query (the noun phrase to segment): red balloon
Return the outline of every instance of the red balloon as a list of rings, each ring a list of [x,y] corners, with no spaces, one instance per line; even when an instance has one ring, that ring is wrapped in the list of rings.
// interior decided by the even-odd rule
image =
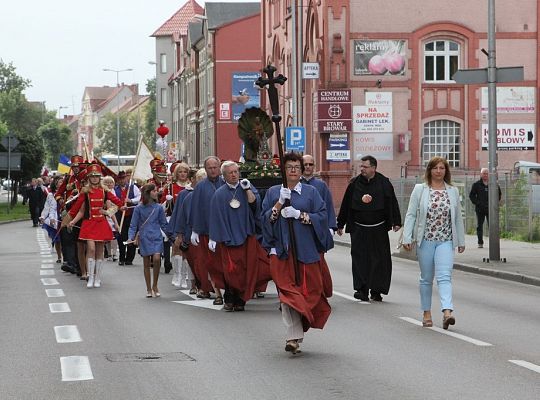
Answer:
[[[164,138],[169,132],[169,128],[164,124],[160,124],[160,126],[156,129],[156,133],[162,138]]]

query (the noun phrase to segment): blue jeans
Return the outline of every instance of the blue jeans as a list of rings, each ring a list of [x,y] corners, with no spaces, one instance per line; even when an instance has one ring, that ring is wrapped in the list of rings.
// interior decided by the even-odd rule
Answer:
[[[417,254],[421,273],[419,283],[421,306],[423,311],[427,311],[431,310],[432,293],[433,279],[436,278],[438,287],[441,306],[441,310],[448,309],[453,311],[452,294],[452,275],[454,252],[452,240],[443,242],[423,240],[421,244],[417,249]]]

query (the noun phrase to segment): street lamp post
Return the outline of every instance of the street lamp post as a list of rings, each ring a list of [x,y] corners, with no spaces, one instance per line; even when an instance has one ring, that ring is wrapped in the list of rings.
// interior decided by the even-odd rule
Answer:
[[[66,106],[59,106],[58,109],[58,119],[62,119],[61,115],[61,111],[62,109],[66,109],[70,107]]]
[[[117,93],[117,106],[116,117],[117,139],[117,163],[118,173],[120,170],[120,122],[119,117],[120,117],[119,113],[120,101],[119,93]],[[116,79],[117,87],[119,87],[119,74],[122,72],[132,71],[134,70],[130,68],[119,70],[104,68],[103,71],[110,72],[115,72],[116,74]]]

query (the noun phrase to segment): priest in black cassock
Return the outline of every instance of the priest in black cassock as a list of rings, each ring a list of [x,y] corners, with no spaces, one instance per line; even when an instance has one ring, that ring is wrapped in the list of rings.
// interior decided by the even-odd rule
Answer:
[[[377,161],[373,156],[365,156],[361,158],[360,175],[352,179],[346,190],[337,219],[338,235],[342,235],[343,229],[351,235],[351,250],[354,297],[363,301],[369,301],[369,293],[373,301],[382,301],[382,294],[387,295],[390,287],[392,270],[392,264],[388,231],[392,229],[397,232],[401,226],[401,217],[399,207],[392,184],[388,178],[376,171]]]

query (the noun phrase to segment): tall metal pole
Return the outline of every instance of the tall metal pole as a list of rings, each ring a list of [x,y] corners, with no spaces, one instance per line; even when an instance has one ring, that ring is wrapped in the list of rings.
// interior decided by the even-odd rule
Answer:
[[[7,210],[8,214],[10,212],[11,202],[11,191],[13,187],[13,184],[11,180],[11,174],[10,176],[11,170],[11,134],[8,130],[7,140],[8,138],[8,144],[7,148],[8,148],[7,170],[7,172],[8,192],[7,201]]]
[[[292,86],[292,114],[293,126],[298,126],[298,95],[297,62],[298,57],[297,52],[297,0],[292,0],[292,13],[291,17],[292,29],[292,44],[291,65],[292,69],[291,74],[292,78],[291,82]]]
[[[117,172],[121,171],[120,170],[120,113],[119,115],[120,109],[119,110],[120,104],[120,90],[117,94],[117,104],[116,117],[117,139]],[[102,71],[112,72],[116,72],[116,84],[119,89],[119,74],[122,72],[130,71],[134,70],[130,68],[120,70],[108,69],[106,68]]]
[[[496,44],[495,21],[495,0],[488,0],[488,66],[487,70],[488,78],[488,138],[489,164],[488,162],[489,178],[488,182],[489,188],[489,258],[492,261],[500,261],[499,222],[499,197],[497,179],[497,111],[496,88],[497,75],[496,62]]]

